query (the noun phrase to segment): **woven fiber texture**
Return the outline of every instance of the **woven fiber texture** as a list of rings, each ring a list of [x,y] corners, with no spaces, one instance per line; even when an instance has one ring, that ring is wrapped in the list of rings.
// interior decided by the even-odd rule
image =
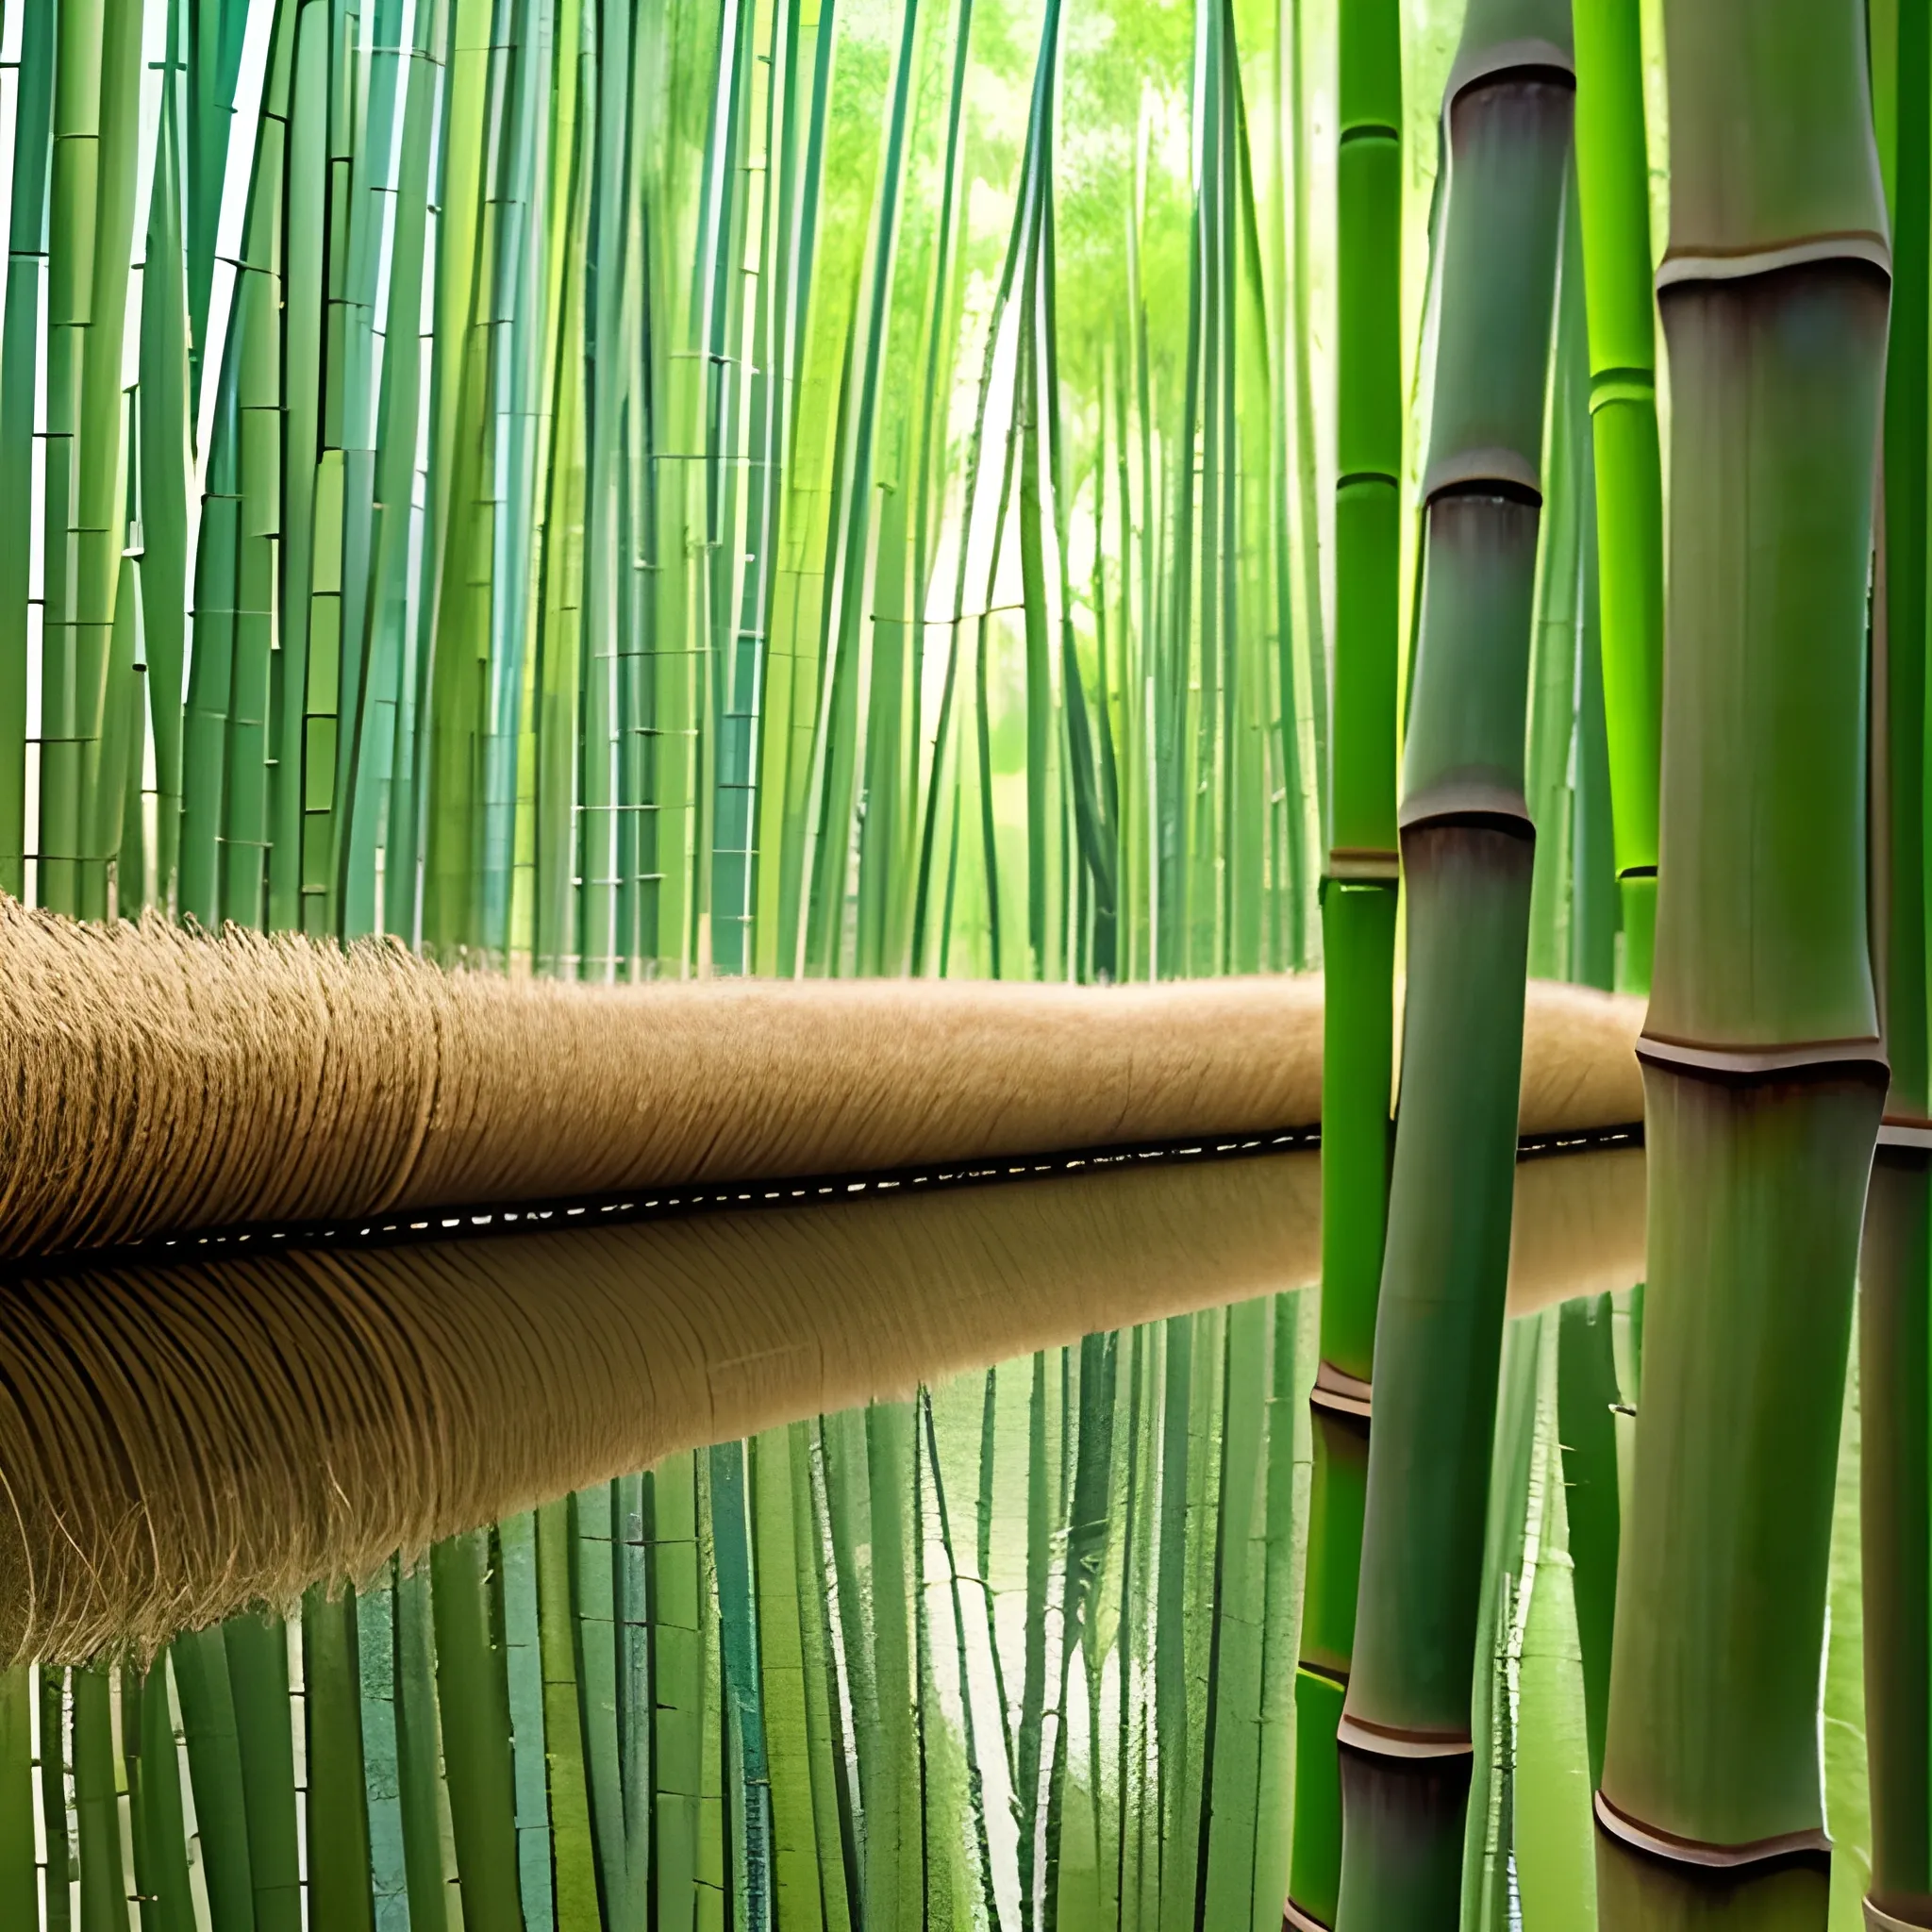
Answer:
[[[684,1449],[913,1390],[917,1384],[1110,1328],[1309,1282],[1318,1268],[1319,1158],[1297,1154],[1149,1167],[809,1207],[386,1249],[279,1251],[270,1257],[16,1279],[0,1291],[0,1656],[77,1659],[115,1646],[142,1652],[258,1600],[286,1605],[313,1581],[360,1578],[399,1549],[408,1560],[438,1539]]]
[[[312,1582],[360,1579],[389,1557],[676,1452],[848,1407],[1109,1329],[1312,1283],[1319,1267],[1319,1156],[1296,1152],[1218,1161],[1161,1162],[955,1191],[394,1248],[280,1250],[272,1257],[18,1278],[0,1291],[0,1655],[73,1661],[107,1649],[147,1650],[258,1601],[286,1606]],[[1641,1150],[1614,1149],[1524,1160],[1519,1167],[1508,1307],[1516,1314],[1641,1275],[1644,1200]]]
[[[441,971],[382,941],[343,947],[285,936],[190,934],[161,920],[87,926],[0,902],[0,1256],[19,1257],[228,1225],[324,1221],[402,1208],[495,1205],[688,1182],[800,1175],[1313,1124],[1320,1113],[1322,983],[1317,976],[1250,978],[1105,988],[925,980],[702,982],[596,987]],[[1528,998],[1524,1076],[1524,1132],[1609,1125],[1641,1119],[1641,1090],[1632,1051],[1641,1005],[1573,988],[1535,984]]]

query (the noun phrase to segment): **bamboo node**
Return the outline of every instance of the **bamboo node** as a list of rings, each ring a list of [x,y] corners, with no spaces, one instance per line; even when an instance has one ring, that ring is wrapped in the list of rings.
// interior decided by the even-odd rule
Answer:
[[[1533,838],[1534,826],[1522,790],[1482,779],[1454,777],[1418,789],[1404,799],[1398,812],[1398,827],[1405,832],[1436,823],[1453,821],[1502,822],[1495,828]]]
[[[1400,874],[1399,855],[1394,851],[1373,848],[1337,847],[1330,850],[1324,875],[1326,880],[1347,883],[1381,884],[1398,882]]]
[[[1830,1840],[1823,1830],[1812,1829],[1774,1835],[1740,1845],[1718,1844],[1684,1837],[1639,1821],[1624,1813],[1599,1790],[1593,1802],[1598,1829],[1634,1851],[1665,1863],[1724,1872],[1757,1866],[1819,1864],[1829,1870]]]
[[[1924,1932],[1932,1919],[1913,1919],[1903,1917],[1888,1909],[1869,1894],[1861,1902],[1866,1932]]]
[[[1519,452],[1498,445],[1452,452],[1432,461],[1424,480],[1422,495],[1425,506],[1444,493],[1475,494],[1491,493],[1526,502],[1540,508],[1542,503],[1542,480],[1539,465]]]
[[[1890,1069],[1878,1038],[1792,1042],[1755,1047],[1722,1047],[1662,1038],[1646,1032],[1639,1035],[1636,1049],[1640,1061],[1666,1070],[1725,1081],[1743,1081],[1782,1076],[1801,1077],[1840,1071],[1854,1077],[1874,1078],[1889,1086]]]
[[[1891,254],[1887,239],[1869,230],[1809,237],[1774,247],[1728,251],[1719,247],[1671,248],[1656,274],[1655,286],[1659,296],[1669,288],[1703,282],[1740,280],[1799,267],[1854,261],[1874,268],[1889,278],[1891,274]]]
[[[1522,81],[1541,80],[1575,87],[1574,60],[1569,49],[1542,37],[1522,37],[1494,43],[1489,47],[1462,50],[1455,62],[1444,93],[1444,116],[1462,94],[1481,84],[1507,79]]]
[[[1371,1418],[1371,1382],[1349,1375],[1324,1360],[1320,1363],[1309,1397],[1311,1407],[1367,1424]]]
[[[1330,1932],[1330,1928],[1324,1923],[1302,1908],[1290,1897],[1283,1902],[1283,1932]]]
[[[1384,1725],[1354,1716],[1345,1707],[1338,1728],[1337,1743],[1365,1756],[1409,1760],[1420,1760],[1473,1757],[1473,1741],[1469,1733],[1424,1730]]]

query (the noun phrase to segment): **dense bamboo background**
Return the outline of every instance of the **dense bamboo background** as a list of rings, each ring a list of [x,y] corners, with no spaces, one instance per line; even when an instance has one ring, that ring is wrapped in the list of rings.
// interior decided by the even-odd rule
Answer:
[[[11,172],[0,460],[16,507],[0,560],[0,886],[91,917],[158,903],[203,922],[400,935],[436,953],[591,978],[708,971],[966,970],[1046,977],[1291,966],[1308,959],[1324,708],[1316,481],[1323,431],[1306,341],[1319,308],[1312,157],[1317,24],[1257,6],[1124,4],[1093,18],[979,4],[844,8],[808,0],[615,6],[591,0],[15,0],[0,38]]]
[[[92,919],[154,907],[203,924],[398,936],[436,959],[592,980],[731,973],[1140,978],[1318,965],[1331,615],[1334,0],[0,0],[0,890]],[[0,1894],[9,1924],[141,1932],[575,1932],[575,1928],[1277,1925],[1286,1885],[1314,1311],[1291,1294],[1103,1337],[888,1403],[695,1453],[447,1543],[412,1573],[179,1639],[151,1669],[18,1670],[0,1681]],[[1641,1307],[1625,1294],[1512,1324],[1506,1340],[1486,1564],[1466,1922],[1555,1926],[1590,1876],[1591,1610],[1607,1577],[1558,1410],[1576,1387],[1634,1398]],[[1525,771],[1538,836],[1530,970],[1610,985],[1620,941],[1595,600],[1589,362],[1573,234],[1559,278]],[[1461,7],[1404,7],[1406,504],[1424,446],[1436,121]],[[1840,1533],[1826,1684],[1835,1832],[1858,1843],[1856,1539]]]

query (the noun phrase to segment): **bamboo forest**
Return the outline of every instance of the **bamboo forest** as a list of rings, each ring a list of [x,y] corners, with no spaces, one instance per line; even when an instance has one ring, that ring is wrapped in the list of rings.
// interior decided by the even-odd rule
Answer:
[[[0,1932],[1932,1932],[1932,0],[0,0]]]

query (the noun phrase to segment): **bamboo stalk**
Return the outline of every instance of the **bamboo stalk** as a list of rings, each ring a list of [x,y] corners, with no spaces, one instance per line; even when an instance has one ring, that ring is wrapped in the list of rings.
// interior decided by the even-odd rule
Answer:
[[[1858,1346],[1862,1431],[1861,1496],[1867,1738],[1872,1815],[1871,1905],[1893,1922],[1932,1924],[1932,1661],[1927,1643],[1928,1589],[1932,1589],[1932,1498],[1928,1498],[1927,1281],[1932,1263],[1932,1154],[1923,1124],[1928,1112],[1924,859],[1924,726],[1927,591],[1928,227],[1932,225],[1932,30],[1919,8],[1871,21],[1874,93],[1889,112],[1881,154],[1890,193],[1894,256],[1883,432],[1884,498],[1874,580],[1873,691],[1873,884],[1877,912],[1874,924],[1890,1085],[1865,1211]]]
[[[1858,1225],[1886,1082],[1867,927],[1864,648],[1889,282],[1887,226],[1871,117],[1862,8],[1788,5],[1668,8],[1674,165],[1672,240],[1658,281],[1673,373],[1672,575],[1657,964],[1643,1041],[1651,1174],[1642,1391],[1619,1593],[1598,1831],[1598,1888],[1606,1925],[1729,1922],[1822,1926],[1828,1891],[1815,1722],[1831,1512]]]
[[[1511,1151],[1507,1099],[1519,1069],[1534,834],[1523,792],[1525,705],[1540,508],[1544,395],[1573,92],[1566,8],[1475,6],[1468,16],[1443,109],[1452,175],[1443,239],[1434,414],[1425,491],[1424,573],[1399,820],[1407,899],[1408,965],[1403,1063],[1375,1349],[1376,1426],[1370,1440],[1355,1654],[1341,1724],[1343,1827],[1338,1924],[1444,1926],[1457,1921],[1472,1753],[1471,1699],[1509,1230]]]
[[[52,8],[33,8],[22,20],[10,188],[8,250],[0,350],[0,465],[9,502],[30,503],[40,454],[35,447],[36,402],[46,360],[40,329],[41,299],[46,270],[46,183],[56,45],[56,15]],[[31,517],[0,518],[0,887],[25,897],[27,878],[27,795],[40,783],[29,755],[29,615],[33,531]]]
[[[310,1924],[343,1932],[375,1932],[367,1784],[363,1747],[356,1606],[353,1594],[312,1589],[305,1595],[302,1619],[303,1690],[308,1728],[304,1747],[308,1777],[305,1823],[307,1909]]]
[[[1336,991],[1324,1011],[1322,1363],[1311,1398],[1314,1448],[1307,1593],[1297,1680],[1295,1824],[1288,1916],[1320,1927],[1335,1924],[1341,1863],[1340,1771],[1331,1738],[1341,1715],[1352,1653],[1369,1430],[1369,1389],[1384,1245],[1391,1139],[1393,962],[1398,889],[1395,765],[1403,403],[1400,368],[1402,80],[1398,10],[1384,0],[1349,0],[1341,8],[1338,186],[1338,482],[1336,510],[1336,623],[1327,817],[1332,839],[1321,887],[1323,958]]]
[[[1658,766],[1663,681],[1664,621],[1663,503],[1656,395],[1655,317],[1651,289],[1650,191],[1638,0],[1574,0],[1577,94],[1576,155],[1589,315],[1591,423],[1602,601],[1602,655],[1615,854],[1622,906],[1618,989],[1640,993],[1650,988],[1657,896]]]

